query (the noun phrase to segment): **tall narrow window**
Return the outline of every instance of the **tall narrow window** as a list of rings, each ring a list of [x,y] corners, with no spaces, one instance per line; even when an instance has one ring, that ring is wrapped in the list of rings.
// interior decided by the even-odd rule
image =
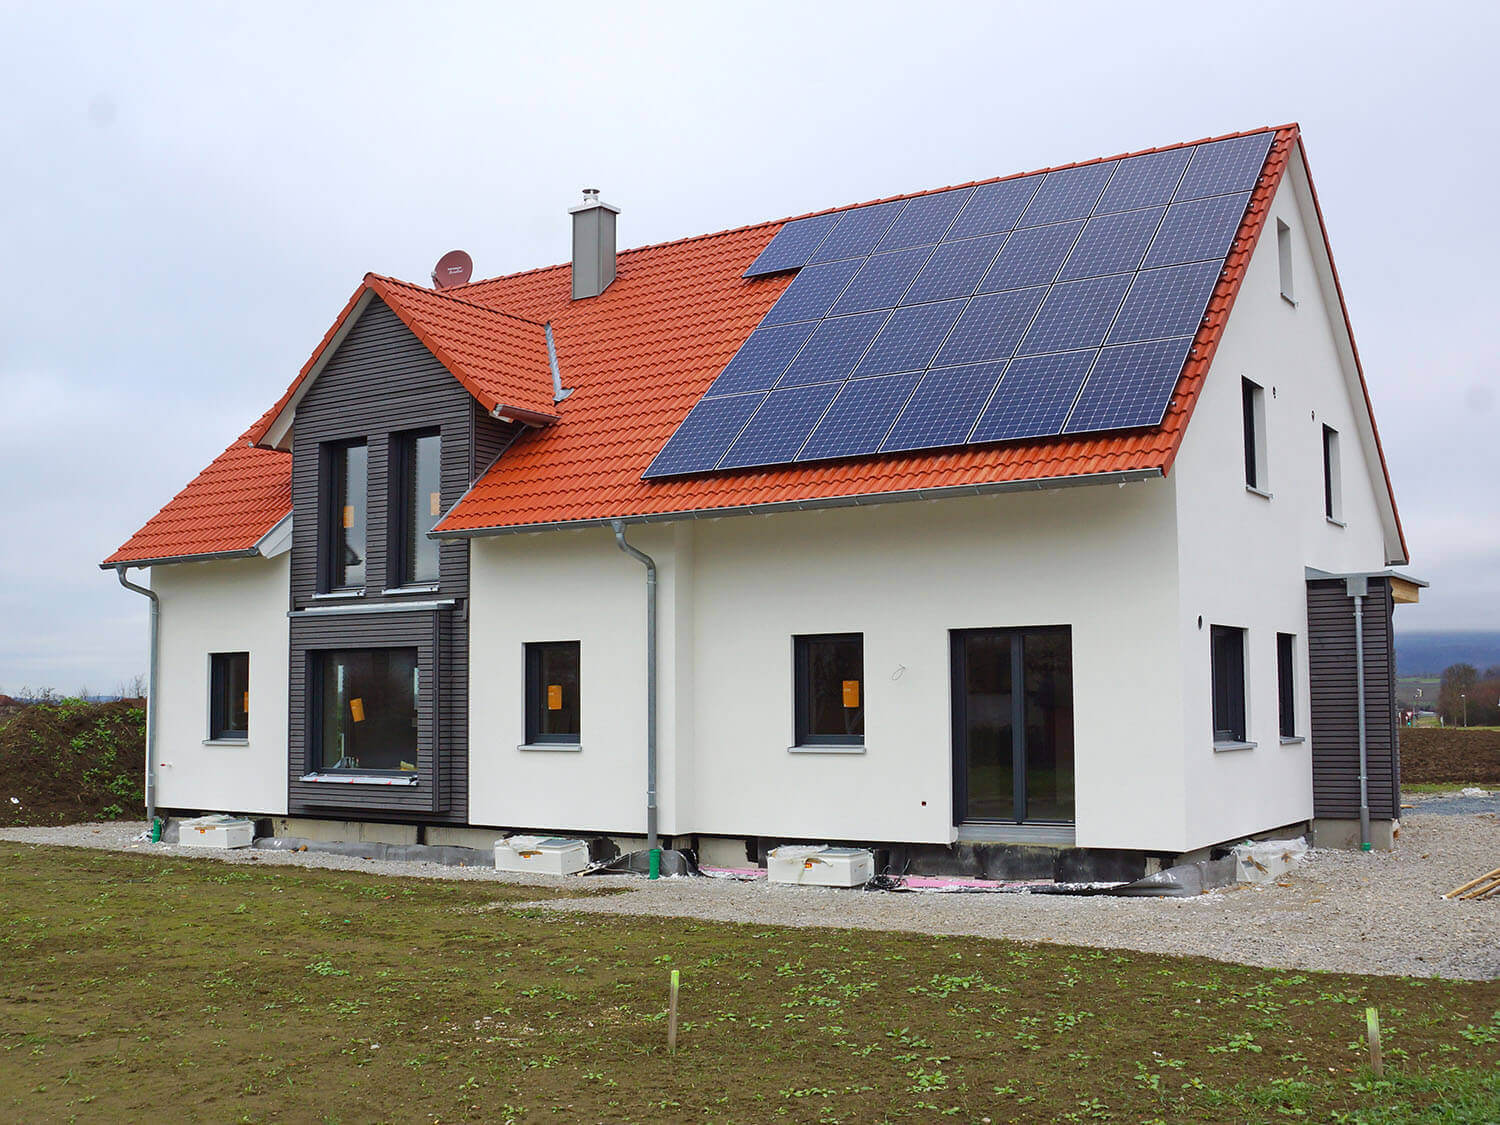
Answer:
[[[794,637],[795,689],[795,738],[797,745],[862,745],[864,741],[863,639],[861,634]]]
[[[326,514],[328,553],[328,583],[330,590],[362,588],[366,580],[367,487],[368,465],[367,447],[363,441],[330,446],[328,454],[329,484]]]
[[[1211,667],[1212,673],[1214,742],[1219,743],[1241,743],[1246,741],[1246,709],[1244,655],[1245,632],[1242,628],[1214,625],[1211,629]]]
[[[1292,228],[1286,223],[1278,218],[1277,223],[1277,238],[1280,291],[1281,296],[1294,305],[1296,304],[1293,279],[1292,242]]]
[[[1278,697],[1280,736],[1284,739],[1296,738],[1294,642],[1294,635],[1277,633],[1278,670]]]
[[[439,578],[439,544],[428,536],[441,514],[441,442],[437,430],[401,435],[396,439],[394,456],[398,493],[392,508],[401,514],[397,533],[400,564],[392,570],[405,585],[437,582]]]
[[[1328,519],[1338,522],[1342,520],[1339,437],[1338,432],[1325,424],[1322,429],[1324,483],[1325,515]]]
[[[362,773],[415,772],[418,768],[418,708],[420,692],[417,648],[379,648],[375,649],[329,651],[316,654],[315,675],[319,721],[316,762],[321,770]]]
[[[248,736],[248,704],[249,654],[244,652],[210,654],[210,739],[215,740],[245,740]]]
[[[526,679],[526,742],[533,745],[552,744],[579,744],[581,736],[581,707],[580,642],[529,643],[525,647]]]
[[[1264,410],[1264,396],[1262,387],[1248,379],[1242,379],[1242,401],[1245,477],[1247,487],[1260,491],[1267,491],[1267,477],[1265,457]]]

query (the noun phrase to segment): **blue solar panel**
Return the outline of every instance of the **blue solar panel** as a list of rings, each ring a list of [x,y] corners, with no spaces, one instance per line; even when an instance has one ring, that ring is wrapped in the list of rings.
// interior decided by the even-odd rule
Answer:
[[[1063,431],[1069,433],[1159,425],[1168,405],[1192,343],[1191,337],[1105,348],[1090,374]]]
[[[1222,196],[1175,204],[1169,208],[1144,263],[1145,268],[1177,264],[1184,262],[1226,257],[1244,214],[1249,193]]]
[[[1053,281],[1084,225],[1081,221],[1016,231],[1011,235],[993,265],[980,284],[978,292],[985,293],[1049,283]]]
[[[930,370],[926,373],[880,449],[885,452],[930,448],[965,443],[969,433],[1004,370],[1004,361]]]
[[[1006,359],[1012,354],[1046,294],[1046,286],[976,297],[970,301],[934,362],[938,367],[985,360]]]
[[[928,365],[967,303],[963,299],[906,307],[895,311],[877,336],[854,373],[858,377],[924,370]]]
[[[829,315],[839,315],[895,307],[923,267],[932,251],[931,246],[911,249],[879,254],[868,258],[833,307]]]
[[[992,182],[976,188],[945,237],[950,240],[1000,233],[1011,230],[1025,209],[1041,180],[1040,175]]]
[[[1098,353],[1091,350],[1019,358],[1012,360],[969,440],[973,442],[1001,441],[1058,434]]]
[[[838,382],[776,390],[767,395],[763,404],[730,447],[720,463],[720,469],[789,462],[794,457],[816,425],[842,384]]]
[[[972,295],[1007,236],[999,234],[945,243],[936,248],[902,302],[907,305],[930,301]]]
[[[841,217],[840,213],[830,213],[787,222],[746,271],[744,276],[756,276],[804,266],[827,234],[838,222]]]
[[[1106,343],[1118,344],[1158,338],[1196,334],[1221,271],[1222,262],[1210,261],[1138,273],[1135,278]]]
[[[1122,161],[1095,210],[1096,215],[1166,204],[1170,201],[1193,152],[1191,146],[1129,158]]]
[[[1017,226],[1028,227],[1090,216],[1116,166],[1115,161],[1098,164],[1084,165],[1048,173]]]
[[[897,200],[846,211],[837,227],[825,238],[810,261],[816,263],[854,257],[865,257],[872,253],[904,206],[904,201]]]
[[[1159,207],[1095,217],[1089,220],[1058,276],[1061,281],[1137,270],[1150,244],[1165,210]]]
[[[777,385],[781,387],[846,379],[850,375],[889,315],[885,310],[853,316],[827,319],[821,322],[796,359],[785,372]]]
[[[1179,201],[1207,196],[1241,192],[1253,189],[1259,179],[1273,136],[1270,131],[1197,146],[1174,199]]]
[[[911,199],[885,235],[878,249],[884,251],[938,243],[971,194],[972,189],[957,189]]]
[[[1021,355],[1097,347],[1102,344],[1131,280],[1130,274],[1053,285],[1017,351]]]
[[[720,398],[704,398],[698,402],[655,458],[642,476],[649,478],[707,471],[713,468],[744,425],[767,396],[763,394],[747,394]]]
[[[758,329],[753,332],[708,390],[707,396],[714,397],[749,391],[771,389],[816,327],[815,321],[784,326]]]
[[[792,281],[761,322],[762,327],[805,320],[815,320],[825,315],[862,264],[860,258],[817,266],[803,268]]]
[[[902,374],[856,379],[847,382],[796,458],[800,461],[856,456],[878,452],[882,442],[921,376],[920,371]]]

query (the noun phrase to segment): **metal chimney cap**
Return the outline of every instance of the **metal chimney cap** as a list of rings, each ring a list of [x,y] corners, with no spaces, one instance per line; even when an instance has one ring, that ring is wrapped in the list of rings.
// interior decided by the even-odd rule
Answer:
[[[583,202],[579,205],[569,209],[569,214],[575,214],[579,212],[596,208],[603,208],[616,214],[620,213],[620,209],[601,200],[599,196],[599,189],[586,187],[582,189]]]

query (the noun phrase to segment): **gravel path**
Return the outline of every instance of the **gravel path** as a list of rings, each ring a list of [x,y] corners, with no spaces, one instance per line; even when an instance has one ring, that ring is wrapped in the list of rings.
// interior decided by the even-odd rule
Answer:
[[[1462,815],[1423,815],[1418,808],[1403,823],[1397,851],[1389,853],[1318,851],[1283,885],[1235,888],[1186,899],[1132,899],[986,894],[879,894],[703,879],[667,879],[654,883],[634,877],[608,877],[602,884],[632,888],[630,894],[552,902],[554,910],[668,916],[768,925],[850,927],[1042,941],[1207,957],[1269,967],[1471,979],[1500,979],[1500,902],[1443,901],[1440,894],[1500,864],[1500,817],[1492,812]],[[423,863],[376,861],[319,853],[289,853],[246,849],[217,856],[225,862],[309,867],[425,877],[578,887],[578,879],[516,876],[481,867],[459,868]],[[203,851],[134,841],[140,823],[0,830],[0,839],[203,858]]]

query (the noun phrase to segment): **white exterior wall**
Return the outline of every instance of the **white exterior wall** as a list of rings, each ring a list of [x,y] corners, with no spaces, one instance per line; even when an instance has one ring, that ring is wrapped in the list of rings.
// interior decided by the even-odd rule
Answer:
[[[1207,845],[1312,817],[1311,741],[1283,745],[1280,740],[1276,632],[1295,634],[1297,735],[1309,735],[1305,566],[1336,572],[1380,570],[1390,556],[1375,490],[1386,487],[1361,438],[1356,412],[1365,410],[1354,371],[1338,344],[1347,335],[1331,280],[1313,257],[1322,240],[1298,166],[1291,167],[1275,199],[1172,472],[1176,485],[1181,603],[1178,615],[1186,737],[1178,770],[1187,781],[1188,846]],[[1209,627],[1214,624],[1246,628],[1247,738],[1255,749],[1214,753]],[[1267,499],[1245,489],[1241,378],[1264,386]],[[1321,428],[1327,423],[1341,434],[1343,528],[1325,519]],[[1295,307],[1281,297],[1277,245],[1277,219],[1292,227]]]
[[[164,807],[262,814],[286,814],[287,768],[289,552],[276,557],[175,564],[151,568],[150,582],[160,599],[158,749],[158,804]],[[249,651],[249,737],[244,743],[209,743],[210,653]]]

